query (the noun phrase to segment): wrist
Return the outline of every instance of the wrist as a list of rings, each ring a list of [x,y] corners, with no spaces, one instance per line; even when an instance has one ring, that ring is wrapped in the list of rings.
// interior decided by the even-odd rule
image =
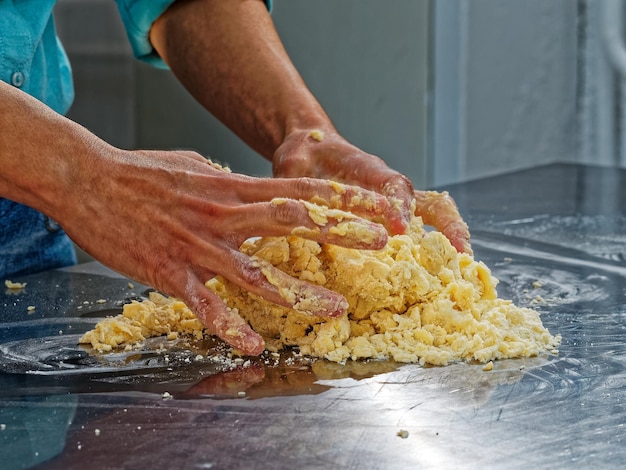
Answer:
[[[281,144],[275,151],[271,159],[274,176],[287,177],[297,177],[301,176],[316,177],[323,177],[324,171],[321,170],[320,157],[336,161],[336,150],[345,148],[347,142],[339,135],[330,121],[311,123],[307,126],[301,125],[292,127]]]

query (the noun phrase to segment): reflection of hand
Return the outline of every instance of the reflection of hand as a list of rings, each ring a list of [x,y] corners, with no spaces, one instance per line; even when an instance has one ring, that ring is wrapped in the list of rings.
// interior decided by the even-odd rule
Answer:
[[[369,218],[380,219],[389,211],[388,201],[378,194],[355,187],[340,185],[323,180],[255,178],[228,172],[210,165],[200,155],[190,152],[139,151],[131,152],[109,148],[108,154],[96,156],[75,170],[79,175],[71,189],[71,202],[54,214],[70,236],[84,249],[106,265],[130,277],[183,300],[211,332],[248,354],[259,354],[264,348],[263,340],[233,311],[229,310],[218,296],[206,288],[204,282],[218,274],[245,289],[283,306],[299,309],[303,312],[323,316],[336,316],[345,313],[347,304],[343,297],[326,289],[293,278],[240,252],[239,246],[249,237],[289,235],[296,228],[299,235],[318,241],[356,248],[378,249],[386,245],[387,235],[384,227],[358,217],[348,221],[359,230],[332,230],[346,222],[344,212],[328,210],[328,224],[311,217],[312,206],[302,201],[311,200]]]
[[[241,392],[245,392],[248,388],[255,384],[263,381],[265,377],[265,369],[261,364],[253,363],[246,367],[238,367],[232,370],[219,373],[205,378],[183,393],[182,396],[194,397],[205,395],[227,397],[237,397]]]
[[[329,386],[317,384],[318,376],[309,366],[279,364],[269,365],[257,362],[253,360],[250,365],[245,367],[241,366],[235,369],[207,377],[183,393],[174,395],[178,398],[193,398],[199,396],[236,397],[245,397],[249,399],[257,399],[267,397],[307,395],[314,395],[328,390]]]

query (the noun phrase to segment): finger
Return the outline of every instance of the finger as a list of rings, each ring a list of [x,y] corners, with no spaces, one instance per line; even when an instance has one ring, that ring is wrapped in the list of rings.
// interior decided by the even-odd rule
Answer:
[[[243,202],[249,203],[265,201],[270,201],[278,196],[292,199],[308,201],[334,209],[338,209],[353,213],[362,217],[385,224],[388,216],[394,209],[387,198],[375,192],[359,187],[331,181],[311,178],[268,178],[258,179],[248,179],[247,184],[241,184],[239,196]]]
[[[362,249],[381,249],[386,245],[388,238],[387,232],[382,225],[363,219],[351,213],[304,201],[298,201],[290,199],[276,198],[269,202],[244,205],[236,208],[229,225],[234,234],[240,234],[244,239],[253,236],[276,236],[293,235],[323,243],[329,243],[349,248]]]
[[[409,179],[405,176],[400,174],[396,174],[383,185],[381,192],[390,202],[391,209],[387,217],[389,224],[390,232],[392,235],[405,233],[410,223],[411,213],[411,206],[414,191],[413,186]]]
[[[258,355],[264,350],[265,344],[261,336],[255,332],[236,312],[228,308],[220,297],[205,287],[195,275],[189,275],[186,295],[181,298],[204,325],[214,334],[235,348],[241,350],[244,354],[253,355]]]
[[[278,305],[286,307],[308,315],[327,317],[336,317],[347,313],[348,303],[342,295],[322,287],[292,277],[275,267],[267,261],[256,257],[249,257],[240,252],[233,251],[231,257],[226,258],[232,260],[230,266],[221,275],[240,287]]]
[[[454,200],[447,192],[423,191],[415,191],[414,195],[416,203],[415,214],[421,216],[424,223],[434,227],[448,238],[457,251],[472,254],[469,229],[459,213],[458,208]]]

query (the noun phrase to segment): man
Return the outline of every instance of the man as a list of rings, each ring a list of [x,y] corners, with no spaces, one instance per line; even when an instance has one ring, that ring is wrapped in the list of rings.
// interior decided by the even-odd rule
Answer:
[[[57,267],[72,262],[71,246],[56,220],[76,244],[114,270],[183,300],[212,332],[247,354],[259,354],[264,348],[263,340],[237,315],[227,310],[221,299],[204,287],[204,282],[217,274],[284,307],[312,297],[310,314],[333,316],[345,313],[345,301],[340,295],[263,267],[237,250],[248,237],[285,235],[305,226],[312,239],[363,249],[378,249],[386,244],[386,232],[402,233],[406,228],[414,193],[410,180],[389,168],[380,158],[366,153],[343,140],[304,83],[281,45],[268,13],[268,6],[260,0],[181,0],[175,1],[117,0],[136,55],[150,63],[166,63],[193,97],[261,155],[271,161],[275,178],[254,178],[222,171],[194,152],[129,150],[114,148],[63,116],[72,100],[68,61],[56,40],[51,13],[54,1],[2,2],[0,11],[4,44],[0,89],[0,184],[2,231],[4,275]],[[449,201],[418,192],[418,209],[447,235],[458,249],[469,249],[467,229]],[[329,206],[359,215],[355,222],[372,232],[367,241],[352,233],[340,238],[329,229],[340,221],[331,217],[327,225],[316,224],[306,200],[324,201]]]

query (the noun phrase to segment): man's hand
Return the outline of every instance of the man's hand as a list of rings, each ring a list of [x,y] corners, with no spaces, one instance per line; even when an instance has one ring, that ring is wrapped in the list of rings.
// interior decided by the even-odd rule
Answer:
[[[385,222],[391,234],[404,233],[408,226],[411,202],[413,197],[413,186],[407,177],[389,168],[383,160],[373,155],[364,152],[346,141],[333,130],[313,129],[292,133],[276,151],[273,158],[273,172],[275,177],[300,177],[304,176],[330,179],[348,184],[357,185],[379,193],[387,198],[390,203],[390,212],[386,215]]]
[[[205,282],[218,274],[245,289],[278,304],[312,315],[332,317],[347,313],[347,302],[342,296],[327,289],[292,278],[269,264],[242,254],[238,248],[248,238],[259,236],[281,236],[293,233],[316,241],[363,249],[380,249],[387,243],[387,232],[383,226],[355,215],[381,220],[390,210],[388,200],[375,193],[359,188],[311,178],[286,179],[254,178],[224,171],[192,152],[135,151],[131,152],[111,149],[108,155],[90,159],[71,189],[67,203],[54,214],[74,241],[101,262],[128,276],[184,301],[212,333],[248,354],[259,354],[264,348],[263,340],[233,311],[227,308],[221,298],[205,287]]]
[[[444,234],[458,251],[472,253],[469,241],[470,236],[467,226],[461,217],[454,201],[447,193],[439,193],[432,191],[414,191],[409,179],[388,167],[384,161],[378,157],[364,152],[346,141],[333,130],[314,129],[295,133],[289,136],[274,154],[273,163],[274,175],[278,177],[293,177],[306,176],[330,179],[367,188],[386,197],[390,203],[390,210],[384,221],[391,234],[403,233],[407,228],[412,202],[415,198],[415,215],[421,216],[425,224],[431,225]]]

